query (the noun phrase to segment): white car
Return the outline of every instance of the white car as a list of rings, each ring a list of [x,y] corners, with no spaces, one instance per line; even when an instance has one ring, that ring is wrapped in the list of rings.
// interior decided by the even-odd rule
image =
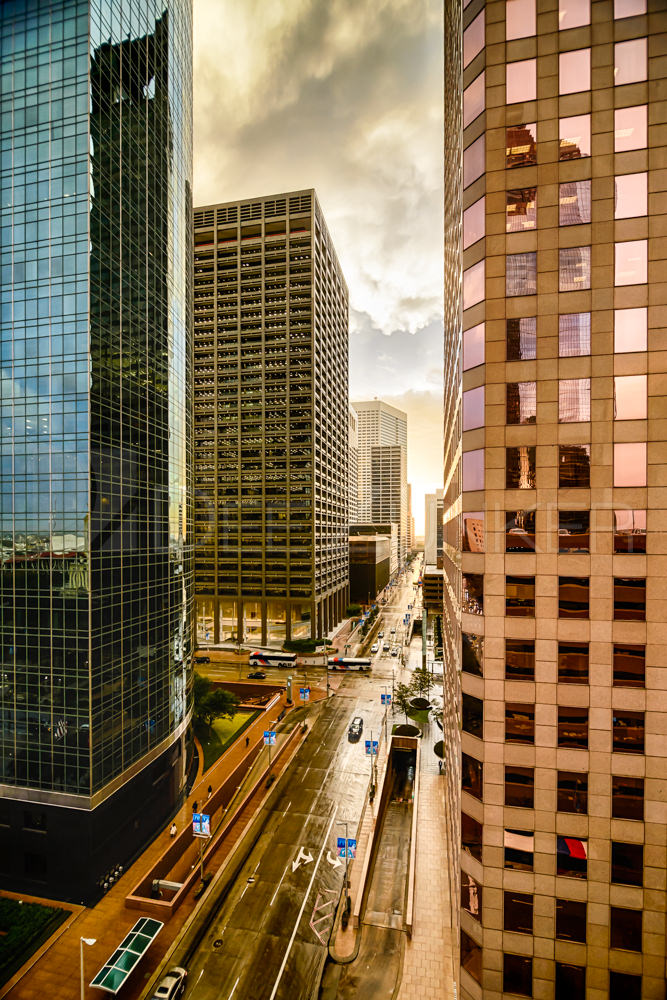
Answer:
[[[151,1000],[174,1000],[184,994],[188,972],[183,967],[173,967],[162,979],[156,988],[152,996]]]
[[[375,654],[376,653],[378,652],[379,648],[379,644],[380,643],[376,642],[372,645],[371,649],[371,653]]]
[[[395,635],[396,632],[396,628],[391,628],[390,633],[391,635]]]

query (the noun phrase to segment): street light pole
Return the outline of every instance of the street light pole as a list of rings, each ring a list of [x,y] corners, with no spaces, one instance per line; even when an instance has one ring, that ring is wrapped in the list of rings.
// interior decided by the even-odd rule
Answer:
[[[81,1000],[84,1000],[84,968],[83,945],[93,946],[96,942],[96,939],[92,938],[87,938],[82,936],[80,939],[80,992]]]
[[[344,826],[345,842],[344,850],[345,864],[344,880],[345,896],[345,911],[346,913],[349,905],[349,892],[348,869],[348,821],[337,821],[336,825]]]

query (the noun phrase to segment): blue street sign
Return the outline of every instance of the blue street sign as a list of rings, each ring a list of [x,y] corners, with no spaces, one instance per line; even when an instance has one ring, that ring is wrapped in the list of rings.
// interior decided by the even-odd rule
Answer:
[[[365,751],[366,755],[377,755],[379,743],[375,740],[372,741],[372,748],[371,745],[371,741],[366,739],[365,744]]]
[[[276,731],[264,731],[263,738],[264,736],[264,745],[276,745]]]
[[[385,705],[386,704],[387,705],[391,703],[391,695],[389,694],[383,694],[385,693],[381,694],[381,704]]]
[[[347,858],[356,858],[356,846],[357,844],[356,839],[348,838],[347,843]],[[341,837],[337,837],[337,856],[343,858],[346,856],[345,844],[345,838]]]
[[[205,814],[194,813],[192,817],[193,825],[193,836],[210,838],[210,816]]]
[[[302,701],[308,701],[310,693],[310,687],[301,687],[300,690],[300,696]]]

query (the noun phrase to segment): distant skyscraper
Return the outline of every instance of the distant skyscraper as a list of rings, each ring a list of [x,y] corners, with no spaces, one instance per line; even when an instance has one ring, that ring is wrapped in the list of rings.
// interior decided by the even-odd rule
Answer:
[[[0,5],[0,33],[3,54],[2,161],[2,459],[2,567],[0,573],[2,687],[0,879],[4,887],[79,900],[92,896],[110,868],[128,861],[173,811],[183,787],[191,653],[192,558],[191,477],[191,290],[190,286],[192,125],[191,4],[186,0],[124,3],[74,0],[34,0]]]
[[[348,591],[348,295],[346,285],[315,191],[307,190],[195,209],[195,507],[197,626],[200,645],[238,638],[258,645],[327,634],[343,617]]]
[[[349,454],[348,519],[350,524],[358,522],[358,494],[359,456],[358,427],[358,415],[350,404],[349,413]]]
[[[412,512],[412,489],[411,484],[407,483],[407,524],[406,545],[408,553],[413,550],[415,543],[415,537],[414,518]]]
[[[442,547],[443,535],[443,515],[444,489],[439,489],[434,493],[425,495],[425,527],[424,550],[424,565],[437,566],[443,555]]]
[[[407,510],[407,414],[400,410],[380,400],[354,402],[358,418],[359,460],[359,523],[387,520],[388,515],[376,516],[373,511],[391,509],[398,528],[399,560],[403,561],[407,552],[408,515]],[[402,449],[403,459],[396,454],[387,452],[383,461],[376,455],[376,478],[373,486],[373,472],[372,449],[377,446],[397,446]]]

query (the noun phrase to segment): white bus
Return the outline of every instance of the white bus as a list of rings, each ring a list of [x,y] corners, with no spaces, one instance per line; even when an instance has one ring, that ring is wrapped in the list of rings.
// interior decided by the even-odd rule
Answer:
[[[288,668],[295,668],[296,664],[296,654],[285,652],[265,652],[257,651],[249,654],[249,667],[259,667],[266,668],[271,667]]]
[[[330,670],[337,671],[353,671],[366,672],[371,670],[371,658],[354,658],[334,656],[329,658],[328,664]]]

